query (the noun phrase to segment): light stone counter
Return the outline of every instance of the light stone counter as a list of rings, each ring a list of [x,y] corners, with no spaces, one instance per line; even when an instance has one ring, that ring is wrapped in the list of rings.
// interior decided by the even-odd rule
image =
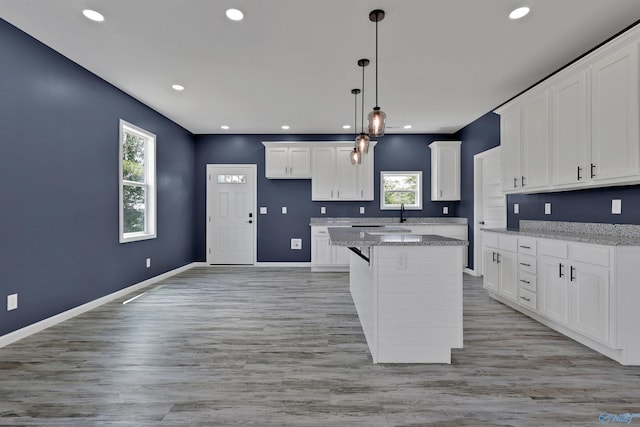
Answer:
[[[356,247],[383,246],[464,246],[469,245],[467,241],[436,235],[411,233],[410,230],[406,229],[392,227],[376,228],[352,228],[328,227],[331,245],[337,246]]]
[[[520,229],[500,228],[496,229],[484,228],[483,231],[532,237],[570,241],[574,242],[596,244],[610,246],[640,246],[640,225],[624,224],[586,223],[574,222],[546,221],[537,221],[523,220],[519,222]]]
[[[313,217],[310,220],[310,226],[335,226],[372,225],[370,226],[381,225],[385,226],[395,224],[399,226],[406,225],[467,225],[467,218],[449,217],[407,217],[405,223],[400,223],[399,217]]]

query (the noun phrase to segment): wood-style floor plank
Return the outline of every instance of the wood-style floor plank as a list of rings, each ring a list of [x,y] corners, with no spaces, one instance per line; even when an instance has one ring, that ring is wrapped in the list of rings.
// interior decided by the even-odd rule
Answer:
[[[601,411],[613,413],[640,413],[640,367],[624,367],[489,298],[477,278],[465,277],[464,308],[464,348],[453,352],[452,365],[373,365],[348,290],[348,273],[312,273],[307,269],[197,267],[150,287],[145,295],[124,306],[121,299],[0,349],[0,425],[121,426],[425,426],[527,426],[598,425]]]

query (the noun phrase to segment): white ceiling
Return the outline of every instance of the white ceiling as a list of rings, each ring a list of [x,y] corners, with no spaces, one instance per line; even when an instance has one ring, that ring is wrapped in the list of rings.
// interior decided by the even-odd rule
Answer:
[[[370,10],[384,8],[387,17],[379,24],[379,104],[387,114],[388,133],[428,133],[456,131],[605,40],[640,19],[640,0],[177,0],[0,0],[1,17],[194,133],[343,133],[342,125],[354,123],[354,99],[349,90],[360,87],[361,70],[356,63],[359,58],[371,58],[372,64],[366,68],[365,115],[374,104],[374,82],[375,24],[368,20]],[[508,20],[508,12],[520,5],[531,6],[531,13],[520,21]],[[107,18],[101,23],[89,21],[80,13],[85,7],[97,10]],[[246,13],[243,22],[231,22],[225,16],[226,8],[237,7]],[[187,87],[182,93],[170,89],[174,82]],[[280,128],[284,123],[292,126],[288,132]],[[409,130],[401,129],[406,123],[414,126]],[[226,132],[220,125],[231,126]]]

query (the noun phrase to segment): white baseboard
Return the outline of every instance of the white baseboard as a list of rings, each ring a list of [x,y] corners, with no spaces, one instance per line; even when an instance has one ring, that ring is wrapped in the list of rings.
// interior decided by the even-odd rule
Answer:
[[[0,336],[0,348],[67,320],[131,293],[139,290],[177,274],[190,269],[197,263],[192,263],[167,272],[102,297],[40,321],[7,334]]]
[[[478,272],[474,269],[470,269],[466,267],[464,269],[463,267],[463,272],[472,276],[477,277],[479,276]]]
[[[312,266],[310,262],[256,262],[253,266],[260,267],[304,267],[308,268]]]

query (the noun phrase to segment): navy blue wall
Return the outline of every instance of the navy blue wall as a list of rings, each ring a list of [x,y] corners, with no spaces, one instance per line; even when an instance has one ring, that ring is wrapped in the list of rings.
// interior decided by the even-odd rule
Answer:
[[[449,206],[449,216],[458,216],[458,202],[430,202],[431,166],[429,143],[436,140],[454,140],[454,135],[386,135],[380,138],[375,148],[374,189],[375,200],[371,202],[311,202],[311,180],[271,180],[265,178],[263,141],[351,141],[354,135],[271,135],[197,135],[195,148],[196,198],[196,233],[195,238],[196,260],[205,261],[206,205],[206,165],[215,163],[226,164],[258,164],[258,206],[267,206],[268,215],[257,215],[258,262],[309,262],[311,258],[309,221],[311,217],[320,217],[320,206],[327,207],[326,217],[359,217],[359,206],[365,206],[365,216],[399,216],[398,211],[383,211],[379,209],[379,182],[380,170],[423,170],[423,211],[407,211],[407,216],[420,216],[437,217],[442,216],[442,206]],[[290,238],[303,238],[303,250],[290,250]],[[284,215],[280,213],[282,206],[288,206],[288,213]]]
[[[0,336],[193,261],[193,168],[193,137],[190,133],[4,21],[0,21],[0,165],[0,302],[9,294],[18,293],[19,308],[8,313],[0,304]],[[118,238],[118,127],[120,117],[157,135],[158,237],[152,240],[120,244]],[[147,269],[144,262],[147,257],[152,257],[152,267]]]
[[[523,195],[511,195],[507,196],[508,212],[507,219],[509,227],[518,228],[520,220],[570,221],[583,222],[630,224],[640,224],[640,185],[613,187],[566,192]],[[611,214],[611,203],[611,199],[622,199],[622,214]],[[544,203],[552,203],[551,215],[544,215]],[[515,203],[519,204],[519,214],[515,215],[512,208]]]
[[[500,118],[497,114],[490,112],[476,120],[459,131],[457,135],[462,142],[461,155],[461,202],[459,203],[458,216],[468,218],[468,237],[469,241],[468,254],[468,267],[473,269],[474,263],[473,251],[474,237],[473,231],[474,217],[474,161],[473,156],[480,153],[500,145]]]

